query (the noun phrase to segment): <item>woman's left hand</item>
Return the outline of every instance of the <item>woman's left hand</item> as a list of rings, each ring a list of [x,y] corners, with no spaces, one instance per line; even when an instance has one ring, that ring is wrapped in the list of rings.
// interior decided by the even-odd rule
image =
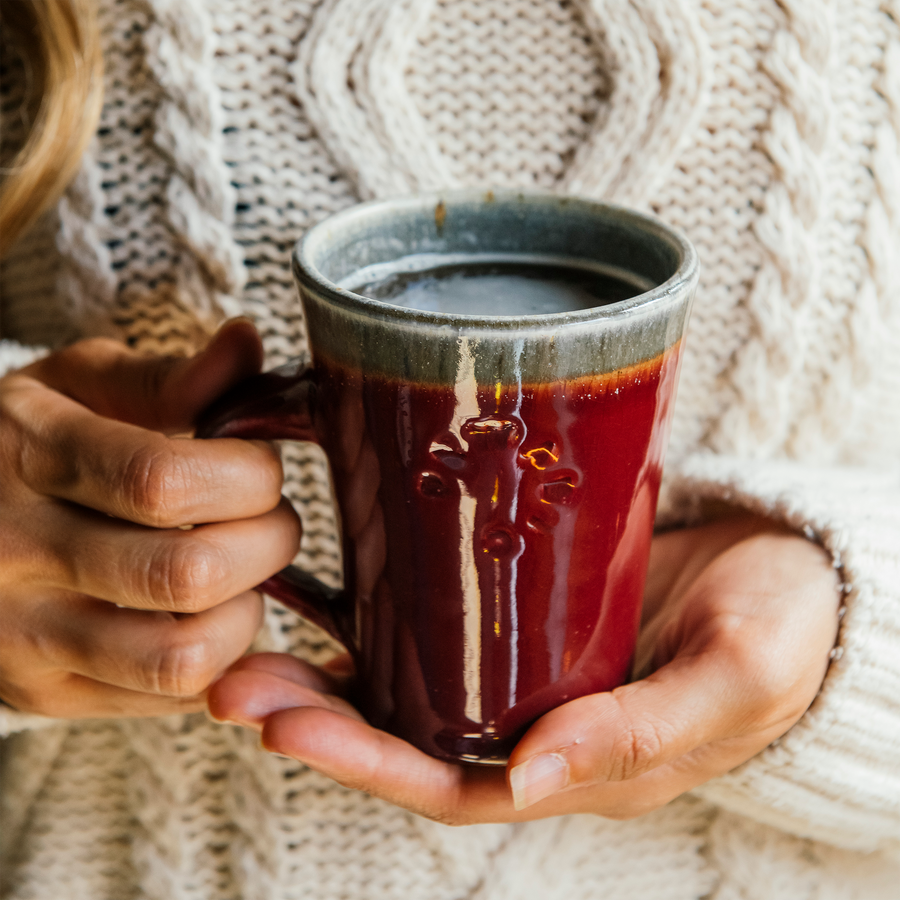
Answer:
[[[261,654],[240,659],[208,692],[212,716],[260,730],[264,748],[301,761],[346,786],[364,791],[434,820],[450,824],[523,820],[572,813],[592,813],[616,819],[638,816],[745,762],[787,731],[801,717],[820,689],[837,630],[840,595],[835,571],[822,548],[763,519],[741,516],[655,537],[645,595],[644,621],[637,653],[638,680],[609,692],[582,697],[556,708],[535,722],[516,747],[506,768],[459,766],[435,760],[403,741],[373,728],[340,696],[348,678],[346,657],[321,670],[288,655]]]

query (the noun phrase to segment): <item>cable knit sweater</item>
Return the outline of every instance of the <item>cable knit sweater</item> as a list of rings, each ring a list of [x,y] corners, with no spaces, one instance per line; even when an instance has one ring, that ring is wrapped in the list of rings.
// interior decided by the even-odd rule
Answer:
[[[254,317],[272,364],[305,350],[303,320],[289,276],[290,247],[309,225],[363,198],[466,185],[535,187],[592,196],[651,210],[688,232],[704,266],[684,364],[660,516],[675,522],[702,518],[711,501],[742,505],[786,522],[826,546],[842,576],[847,606],[823,691],[792,731],[749,762],[649,816],[622,823],[581,815],[528,824],[448,829],[340,787],[295,762],[262,753],[253,734],[194,715],[156,720],[59,722],[2,710],[2,897],[47,900],[463,900],[637,900],[895,900],[900,882],[900,155],[900,2],[885,0],[101,0],[100,11],[106,63],[105,105],[96,138],[63,202],[17,245],[1,272],[0,368],[9,369],[77,335],[113,334],[144,350],[187,353],[228,313]],[[286,446],[287,485],[306,523],[300,563],[326,580],[339,577],[336,531],[324,461],[315,447]],[[329,639],[273,603],[256,646],[323,660],[334,651]],[[22,139],[14,111],[28,80],[11,50],[2,55],[3,152]]]

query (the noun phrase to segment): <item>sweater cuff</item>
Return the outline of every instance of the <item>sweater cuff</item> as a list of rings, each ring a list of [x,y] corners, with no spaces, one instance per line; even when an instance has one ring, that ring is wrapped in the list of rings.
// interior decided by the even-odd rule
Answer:
[[[46,348],[26,346],[12,340],[0,340],[0,377],[10,372],[28,365],[48,352]]]
[[[38,729],[58,724],[63,720],[32,714],[19,712],[6,705],[0,700],[0,738],[6,737],[11,734],[27,730]]]
[[[736,505],[780,521],[826,548],[841,576],[846,599],[838,639],[823,686],[807,712],[784,736],[745,764],[697,789],[694,793],[725,808],[795,834],[855,850],[900,849],[900,478],[897,473],[834,467],[814,467],[794,462],[754,461],[703,454],[688,459],[667,476],[667,515],[683,522],[700,521],[709,507]]]

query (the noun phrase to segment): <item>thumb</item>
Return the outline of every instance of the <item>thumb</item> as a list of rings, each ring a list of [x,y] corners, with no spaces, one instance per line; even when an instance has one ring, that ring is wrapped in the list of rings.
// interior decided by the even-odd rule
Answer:
[[[517,746],[508,763],[509,780],[516,808],[521,810],[565,788],[630,780],[680,757],[733,729],[744,707],[743,691],[722,668],[714,653],[678,658],[647,678],[609,692],[581,697],[549,712],[532,726]]]
[[[138,353],[115,341],[100,338],[81,341],[30,366],[22,371],[103,416],[168,433],[189,430],[198,414],[231,386],[259,371],[263,360],[262,344],[253,324],[247,319],[239,318],[228,321],[215,333],[207,346],[193,357],[152,356]]]

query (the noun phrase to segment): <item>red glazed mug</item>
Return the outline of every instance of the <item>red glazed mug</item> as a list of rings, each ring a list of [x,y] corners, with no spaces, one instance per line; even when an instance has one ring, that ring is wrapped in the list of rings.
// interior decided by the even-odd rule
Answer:
[[[598,203],[549,195],[464,192],[365,204],[334,216],[311,230],[294,250],[294,271],[305,313],[314,365],[294,364],[252,378],[214,404],[201,420],[197,435],[316,441],[327,454],[342,525],[344,588],[335,591],[292,565],[267,581],[262,589],[334,635],[353,655],[357,673],[355,701],[368,720],[441,759],[501,764],[534,719],[569,699],[614,688],[627,680],[634,651],[663,458],[678,377],[682,339],[697,278],[697,258],[686,238],[651,217]],[[544,293],[536,306],[525,296],[537,282]]]

